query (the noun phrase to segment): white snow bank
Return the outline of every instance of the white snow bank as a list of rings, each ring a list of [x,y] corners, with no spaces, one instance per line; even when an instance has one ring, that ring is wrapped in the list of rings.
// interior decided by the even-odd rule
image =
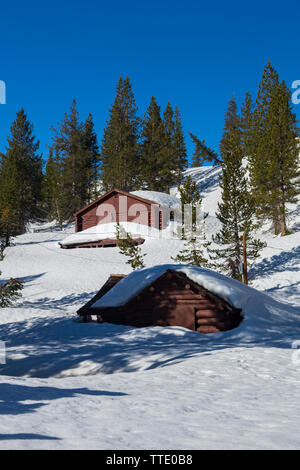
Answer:
[[[116,238],[116,222],[97,225],[71,235],[64,239],[60,243],[67,246],[79,243],[95,242],[107,239]],[[170,222],[168,226],[163,230],[159,230],[155,228],[133,222],[127,222],[120,222],[120,226],[133,237],[141,237],[146,239],[151,238],[151,239],[176,238],[176,222]]]
[[[132,298],[157,279],[169,269],[183,273],[193,281],[228,302],[236,308],[241,308],[244,316],[249,320],[259,318],[269,322],[273,321],[275,316],[282,324],[290,320],[297,321],[300,327],[300,309],[295,309],[289,305],[280,303],[268,296],[252,288],[221,274],[215,272],[201,267],[178,264],[165,264],[139,270],[132,272],[92,306],[92,308],[118,307],[124,305]]]

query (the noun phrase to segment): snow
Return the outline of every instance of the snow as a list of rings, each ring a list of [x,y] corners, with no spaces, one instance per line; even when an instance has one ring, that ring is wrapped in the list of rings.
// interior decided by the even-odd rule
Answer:
[[[137,191],[132,191],[131,194],[133,194],[139,197],[143,198],[174,210],[176,209],[180,209],[181,207],[181,203],[179,198],[170,194],[163,193],[163,192],[144,190],[141,190]]]
[[[295,318],[300,328],[300,308],[296,309],[275,301],[274,299],[252,288],[219,273],[201,267],[178,264],[166,264],[138,270],[131,273],[123,279],[101,298],[92,305],[92,308],[117,307],[124,305],[132,298],[157,279],[169,269],[183,273],[191,280],[228,302],[236,308],[241,308],[245,316],[250,318],[253,317],[257,320],[258,316],[269,319],[266,314],[272,314],[280,312],[280,319],[287,323],[291,316]]]
[[[64,245],[69,246],[78,243],[95,242],[101,240],[116,238],[116,222],[111,223],[101,224],[76,233],[68,236],[61,243]],[[132,237],[142,237],[146,239],[177,238],[176,231],[176,223],[171,221],[164,230],[159,230],[155,227],[151,227],[133,222],[124,221],[119,223],[120,227],[124,229],[126,232],[130,233]]]
[[[0,310],[0,341],[6,342],[6,364],[0,364],[0,449],[295,449],[299,448],[299,382],[300,362],[297,355],[300,337],[299,305],[300,297],[300,204],[291,207],[290,226],[294,233],[286,237],[275,237],[266,224],[260,234],[268,245],[249,273],[250,286],[246,287],[215,275],[209,276],[207,270],[194,272],[199,282],[214,283],[214,289],[223,287],[221,294],[243,308],[245,319],[238,328],[227,332],[205,335],[178,327],[150,327],[141,329],[119,325],[78,322],[76,311],[94,295],[112,273],[129,274],[130,268],[117,248],[61,250],[59,243],[68,235],[74,234],[74,225],[65,226],[62,233],[55,224],[30,227],[41,231],[16,237],[14,246],[8,248],[1,266],[3,280],[13,276],[25,280],[23,295],[14,306]],[[217,184],[218,168],[188,169],[203,188],[205,210],[210,214],[209,235],[217,230],[215,211],[220,193]],[[183,246],[182,240],[147,238],[141,247],[147,268],[172,263],[171,259]]]

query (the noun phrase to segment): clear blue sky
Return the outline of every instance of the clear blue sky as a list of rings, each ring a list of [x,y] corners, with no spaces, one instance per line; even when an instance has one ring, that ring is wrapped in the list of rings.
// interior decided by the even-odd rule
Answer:
[[[126,1],[79,0],[25,1],[1,2],[0,51],[0,79],[7,84],[7,105],[0,105],[0,150],[4,149],[10,126],[18,109],[24,107],[35,128],[35,133],[41,143],[41,151],[46,158],[46,146],[51,136],[50,127],[62,119],[64,113],[70,106],[74,96],[77,100],[81,118],[85,119],[90,111],[93,115],[98,135],[101,139],[119,76],[130,76],[139,112],[142,117],[153,94],[163,109],[169,100],[173,106],[178,105],[182,114],[185,133],[192,132],[216,150],[222,133],[224,114],[229,100],[234,94],[238,101],[242,101],[247,90],[255,94],[268,57],[289,87],[294,80],[300,79],[300,55],[299,51],[300,9],[299,2],[287,0],[283,2],[258,0],[246,3],[239,1],[223,1],[205,2],[193,0],[180,1],[176,0]],[[189,155],[193,150],[193,145],[187,135]],[[300,104],[294,108],[300,120]]]

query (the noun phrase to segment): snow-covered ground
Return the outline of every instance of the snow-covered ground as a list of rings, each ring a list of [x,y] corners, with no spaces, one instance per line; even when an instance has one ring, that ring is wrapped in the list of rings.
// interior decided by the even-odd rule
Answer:
[[[77,321],[76,310],[95,294],[111,273],[129,273],[130,268],[116,248],[62,250],[57,243],[75,231],[71,224],[60,233],[52,223],[40,228],[41,232],[24,234],[15,239],[15,246],[6,249],[6,258],[1,264],[2,278],[19,277],[25,281],[23,296],[14,307],[0,310],[0,341],[6,341],[7,363],[0,365],[0,448],[23,449],[264,449],[294,449],[300,446],[299,427],[300,405],[299,399],[300,363],[296,348],[300,343],[300,204],[291,208],[290,227],[295,233],[283,238],[273,236],[266,225],[261,236],[269,243],[249,274],[251,286],[271,297],[266,302],[272,306],[272,318],[264,314],[265,296],[253,296],[247,319],[235,331],[204,335],[178,327],[167,328],[153,327],[140,329],[108,324],[82,324]],[[198,182],[204,196],[204,210],[210,213],[206,229],[211,233],[219,227],[214,214],[220,194],[218,186],[218,168],[207,168],[187,170]],[[147,267],[170,262],[182,245],[182,240],[148,238],[142,246]]]

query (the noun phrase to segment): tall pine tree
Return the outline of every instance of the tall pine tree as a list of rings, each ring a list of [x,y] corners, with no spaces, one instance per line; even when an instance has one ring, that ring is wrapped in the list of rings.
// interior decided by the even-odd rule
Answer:
[[[229,103],[228,109],[225,118],[225,123],[223,135],[220,144],[220,154],[222,158],[222,173],[220,185],[222,190],[222,200],[218,205],[218,210],[216,215],[221,224],[221,229],[212,239],[219,246],[210,251],[212,260],[216,269],[224,271],[236,279],[241,280],[241,275],[239,269],[243,258],[242,237],[245,232],[247,240],[247,255],[250,260],[256,258],[263,245],[259,240],[253,238],[253,232],[255,228],[254,219],[255,208],[253,200],[248,190],[245,166],[243,162],[243,148],[241,122],[240,116],[238,115],[237,106],[234,98],[232,98]]]
[[[188,164],[187,156],[187,152],[184,135],[182,123],[181,114],[178,107],[176,106],[174,116],[174,128],[173,139],[174,153],[176,165],[177,181],[176,181],[178,188],[182,181],[182,173],[186,168]]]
[[[193,166],[200,166],[204,165],[205,162],[213,163],[213,165],[218,165],[221,163],[219,157],[216,152],[209,147],[205,144],[205,140],[201,140],[194,135],[190,131],[189,134],[191,138],[195,145],[195,150],[193,154],[193,157],[192,162]]]
[[[26,226],[28,222],[35,220],[41,216],[41,211],[42,163],[41,157],[38,153],[39,143],[33,134],[33,126],[28,120],[23,107],[17,114],[17,116],[11,127],[11,135],[8,139],[8,143],[5,154],[2,154],[0,169],[0,211],[3,219],[3,211],[9,218],[9,224],[6,224],[6,230],[10,227],[11,233],[6,232],[6,237],[22,233],[26,230]]]
[[[117,86],[115,100],[109,112],[110,116],[106,127],[104,131],[101,148],[102,170],[102,183],[105,190],[116,188],[127,191],[135,189],[139,184],[139,128],[140,122],[136,114],[137,109],[131,83],[128,76],[124,80],[121,76]]]
[[[144,118],[142,135],[143,139],[141,151],[141,171],[144,183],[147,189],[151,190],[162,191],[166,190],[169,187],[166,178],[168,178],[168,169],[167,165],[168,161],[168,150],[166,149],[165,126],[161,116],[160,108],[157,103],[155,97],[151,97],[151,101]]]
[[[296,117],[292,109],[290,92],[284,83],[280,83],[278,74],[268,61],[259,88],[253,118],[251,141],[250,172],[253,193],[255,198],[257,216],[262,220],[271,218],[275,233],[287,234],[287,203],[294,203],[299,192],[299,167],[298,134],[296,123]]]
[[[91,113],[85,123],[80,120],[77,108],[76,100],[74,98],[69,113],[65,113],[64,119],[58,124],[57,128],[53,128],[54,135],[50,149],[55,157],[56,165],[56,171],[61,172],[62,182],[59,186],[60,193],[59,196],[64,202],[64,214],[65,220],[71,220],[75,212],[87,204],[95,195],[95,190],[97,182],[99,161],[99,154],[92,116]]]

